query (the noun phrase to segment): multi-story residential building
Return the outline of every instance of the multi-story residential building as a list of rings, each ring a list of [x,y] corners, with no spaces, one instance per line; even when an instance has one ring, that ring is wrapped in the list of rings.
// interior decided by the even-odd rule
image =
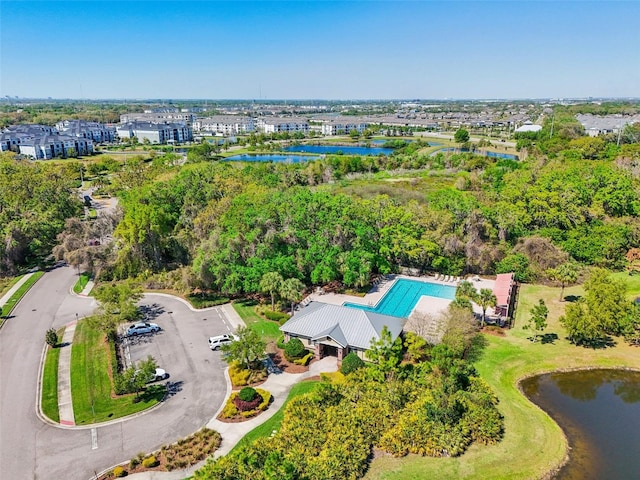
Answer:
[[[59,132],[77,137],[90,139],[96,143],[109,143],[114,141],[116,136],[115,128],[96,122],[92,122],[81,120],[65,120],[56,124],[56,127]]]
[[[89,138],[81,138],[69,135],[60,135],[55,128],[42,125],[15,125],[7,128],[0,136],[0,151],[10,150],[35,159],[47,159],[80,155],[87,155],[93,153],[93,141]]]
[[[120,123],[143,122],[156,123],[181,122],[190,125],[196,120],[196,114],[189,112],[182,112],[169,109],[165,111],[146,111],[143,113],[132,113],[122,114],[120,117]]]
[[[347,134],[354,130],[361,134],[365,131],[369,124],[357,120],[357,119],[345,117],[336,117],[338,118],[323,119],[321,128],[322,134],[330,136],[335,135]]]
[[[154,123],[137,121],[135,122],[129,122],[118,126],[116,130],[120,139],[136,137],[140,143],[146,139],[151,143],[182,143],[193,140],[192,128],[183,123]]]
[[[292,133],[301,132],[307,134],[309,131],[309,125],[307,120],[303,118],[297,117],[280,118],[274,117],[261,118],[258,119],[258,128],[265,133],[278,133],[285,132]]]
[[[209,117],[198,119],[194,121],[193,126],[194,131],[199,132],[210,132],[214,134],[219,134],[227,136],[255,132],[255,122],[251,117],[232,115],[217,115]]]

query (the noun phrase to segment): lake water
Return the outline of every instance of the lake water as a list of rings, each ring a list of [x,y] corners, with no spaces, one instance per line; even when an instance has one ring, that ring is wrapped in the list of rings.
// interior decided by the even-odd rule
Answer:
[[[505,159],[518,160],[518,156],[513,154],[502,153],[496,152],[490,152],[492,151],[484,152],[476,151],[472,153],[479,155],[483,155],[488,157]],[[467,149],[459,149],[448,147],[450,148],[444,148],[440,149],[433,153],[434,154],[441,152],[449,152],[460,151],[466,153],[470,151]]]
[[[558,480],[627,480],[640,478],[640,373],[617,370],[591,370],[541,375],[524,380],[521,385],[526,395],[550,415],[562,428],[567,436],[571,448],[569,461],[553,479]]]
[[[240,155],[231,156],[224,159],[226,161],[235,161],[258,162],[274,162],[295,163],[299,163],[321,159],[321,156],[290,155],[282,154],[258,154],[254,155],[248,154],[242,154]]]
[[[389,148],[375,147],[349,146],[337,145],[296,145],[283,148],[284,151],[323,154],[336,154],[341,151],[344,155],[390,155],[394,150]]]

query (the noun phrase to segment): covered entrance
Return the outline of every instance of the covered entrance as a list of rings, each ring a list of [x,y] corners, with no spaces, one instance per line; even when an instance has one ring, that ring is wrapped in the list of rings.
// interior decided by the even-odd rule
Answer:
[[[316,347],[315,355],[317,359],[321,359],[329,356],[336,357],[340,362],[345,354],[346,348],[339,344],[329,337],[326,337],[322,339],[313,339],[317,342]]]

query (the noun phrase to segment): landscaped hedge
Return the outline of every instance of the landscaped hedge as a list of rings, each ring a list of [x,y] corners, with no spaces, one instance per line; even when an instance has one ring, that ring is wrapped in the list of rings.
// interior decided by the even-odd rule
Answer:
[[[364,366],[364,361],[354,352],[352,352],[343,358],[342,363],[340,370],[345,376],[352,372]]]
[[[267,391],[259,388],[255,390],[258,395],[251,403],[255,403],[254,408],[247,410],[240,410],[237,405],[238,402],[247,403],[239,399],[239,392],[233,392],[227,400],[223,409],[219,416],[222,419],[231,419],[243,417],[248,418],[256,415],[262,411],[265,411],[271,401],[272,395]]]
[[[293,360],[294,364],[303,366],[307,366],[314,357],[314,353],[310,352],[304,356],[300,358]]]
[[[245,386],[249,384],[261,382],[265,378],[267,374],[265,370],[252,370],[244,369],[236,362],[232,362],[229,367],[229,376],[233,386],[238,387]]]
[[[304,356],[307,352],[301,340],[297,338],[291,338],[285,345],[284,353],[285,357],[288,361],[293,361]]]
[[[266,309],[263,313],[266,318],[270,320],[275,321],[279,323],[282,323],[290,318],[288,314],[282,312],[267,310]]]

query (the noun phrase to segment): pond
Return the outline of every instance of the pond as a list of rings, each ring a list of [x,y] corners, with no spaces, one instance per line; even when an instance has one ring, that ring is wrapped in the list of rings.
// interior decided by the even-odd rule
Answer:
[[[336,154],[341,151],[344,155],[377,155],[381,154],[386,155],[390,155],[394,150],[389,148],[375,147],[352,146],[338,145],[296,145],[287,147],[282,150],[290,152],[298,152],[322,154]]]
[[[616,370],[590,370],[547,374],[524,380],[520,385],[528,398],[543,409],[561,426],[567,437],[571,448],[569,462],[555,475],[554,480],[588,480],[592,479],[623,480],[640,477],[640,372]]]
[[[480,151],[476,151],[472,153],[474,153],[477,155],[483,155],[488,157],[505,159],[518,160],[518,156],[513,154],[501,153],[497,152],[485,151],[486,152]],[[452,152],[457,151],[466,153],[470,151],[467,149],[459,149],[450,147],[448,148],[443,148],[436,151],[431,155],[434,155],[440,152]]]
[[[253,155],[249,154],[242,154],[228,157],[223,160],[228,161],[235,161],[258,162],[274,162],[295,163],[299,163],[321,159],[323,157],[317,156],[294,155],[278,154],[257,154]]]

